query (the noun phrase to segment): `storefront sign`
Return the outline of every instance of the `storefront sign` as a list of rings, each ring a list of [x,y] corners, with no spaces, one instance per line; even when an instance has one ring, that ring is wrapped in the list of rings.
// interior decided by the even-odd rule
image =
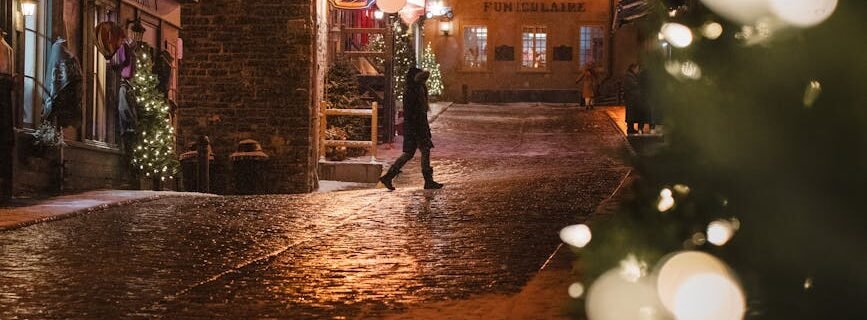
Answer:
[[[374,0],[331,0],[332,4],[335,8],[348,10],[359,9],[366,9],[370,7],[374,2]]]
[[[519,1],[517,2],[483,2],[484,12],[496,12],[500,13],[523,12],[541,12],[564,13],[586,12],[585,2],[527,2]]]

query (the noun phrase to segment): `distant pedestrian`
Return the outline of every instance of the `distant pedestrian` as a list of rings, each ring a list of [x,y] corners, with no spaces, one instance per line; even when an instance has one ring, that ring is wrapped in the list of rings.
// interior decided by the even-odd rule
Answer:
[[[626,105],[626,117],[625,121],[627,126],[627,134],[636,134],[641,128],[642,123],[646,117],[646,109],[639,77],[641,67],[637,64],[631,64],[628,68],[623,81],[623,88]]]
[[[412,158],[418,149],[421,153],[421,170],[424,177],[424,189],[441,189],[443,185],[433,180],[433,169],[430,163],[430,149],[434,147],[427,115],[429,110],[428,97],[428,91],[425,83],[430,76],[430,72],[413,67],[407,73],[405,90],[403,102],[404,112],[404,130],[403,153],[394,163],[387,173],[379,179],[389,190],[394,190],[393,179],[400,173],[400,169]]]
[[[595,65],[592,63],[588,63],[585,67],[580,76],[577,78],[576,83],[581,83],[581,91],[584,102],[585,108],[589,110],[593,108],[594,104],[593,100],[598,86],[598,77],[595,71]]]

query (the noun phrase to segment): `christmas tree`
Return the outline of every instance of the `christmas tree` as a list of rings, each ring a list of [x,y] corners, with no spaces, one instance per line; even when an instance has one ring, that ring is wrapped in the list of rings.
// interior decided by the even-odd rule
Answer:
[[[444,87],[440,70],[440,64],[436,61],[436,57],[433,51],[430,43],[428,43],[424,51],[423,58],[421,64],[421,68],[430,72],[430,76],[428,82],[429,96],[439,96],[443,94]]]
[[[390,23],[394,37],[394,59],[392,60],[394,64],[394,69],[393,80],[394,84],[393,88],[396,101],[402,101],[405,84],[405,76],[411,66],[415,66],[416,61],[411,39],[408,32],[410,27],[404,25],[398,18],[389,18],[393,21]],[[386,49],[385,38],[381,35],[377,34],[371,36],[370,40],[365,49],[374,52],[384,52]],[[372,60],[377,67],[384,68],[386,58],[376,57]]]
[[[585,298],[576,288],[589,319],[856,319],[867,313],[863,300],[867,293],[867,260],[864,249],[867,221],[862,198],[867,188],[867,98],[862,91],[867,80],[867,42],[848,36],[867,29],[867,1],[812,1],[804,2],[752,1],[749,8],[736,1],[704,0],[677,8],[660,7],[641,24],[642,32],[658,51],[648,52],[641,60],[650,77],[647,100],[666,129],[665,144],[638,157],[639,178],[631,189],[635,200],[627,201],[612,219],[592,224],[592,241],[587,227],[569,226],[560,234],[580,255],[584,284],[590,285]]]
[[[405,87],[405,77],[410,67],[415,66],[416,61],[411,39],[408,32],[410,28],[403,24],[396,18],[391,18],[394,19],[392,25],[394,36],[394,57],[393,61],[394,65],[394,93],[396,101],[402,101]]]
[[[177,167],[177,162],[174,147],[174,130],[169,116],[170,108],[164,94],[157,89],[158,80],[153,71],[153,59],[150,48],[141,45],[135,51],[136,72],[131,82],[132,92],[137,110],[138,119],[137,128],[137,140],[133,148],[132,161],[133,167],[141,174],[161,181],[173,177]]]

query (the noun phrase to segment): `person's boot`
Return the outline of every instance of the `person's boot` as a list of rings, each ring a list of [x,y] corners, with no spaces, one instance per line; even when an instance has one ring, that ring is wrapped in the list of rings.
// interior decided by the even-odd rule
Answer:
[[[425,182],[424,185],[424,189],[441,189],[444,185],[433,180],[433,171],[431,170],[429,171],[424,171],[423,174]]]
[[[395,166],[389,169],[389,170],[385,175],[380,178],[379,179],[379,180],[387,189],[391,191],[395,190],[395,187],[393,185],[393,180],[400,172],[399,170],[395,170]]]

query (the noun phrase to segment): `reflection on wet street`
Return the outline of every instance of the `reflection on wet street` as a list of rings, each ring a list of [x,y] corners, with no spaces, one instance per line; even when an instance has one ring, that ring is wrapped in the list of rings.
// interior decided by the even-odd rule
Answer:
[[[625,143],[602,111],[518,103],[514,105],[454,105],[433,124],[435,148],[432,155],[436,178],[447,185],[442,191],[423,191],[417,159],[413,159],[396,182],[397,192],[380,189],[301,195],[199,198],[166,198],[0,233],[0,319],[163,318],[369,318],[426,302],[467,297],[474,294],[517,292],[538,269],[558,244],[557,229],[584,218],[614,189],[628,169],[621,159]]]

